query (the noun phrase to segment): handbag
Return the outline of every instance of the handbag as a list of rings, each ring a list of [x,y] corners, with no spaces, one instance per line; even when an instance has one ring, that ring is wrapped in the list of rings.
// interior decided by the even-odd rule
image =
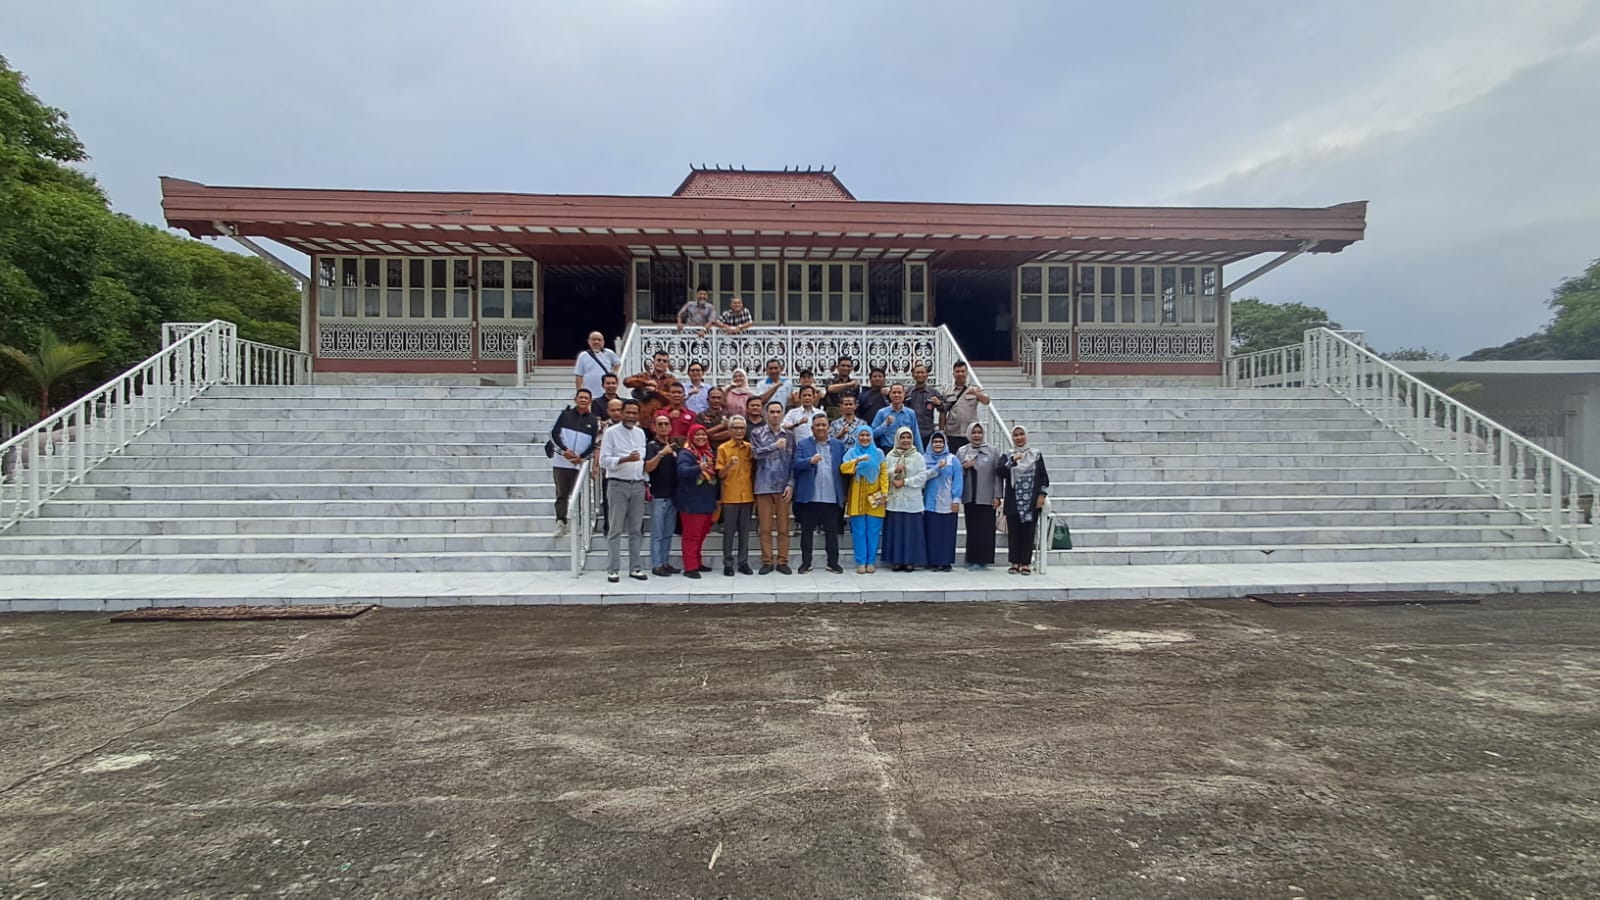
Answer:
[[[544,445],[544,451],[547,458],[553,458],[556,451],[556,446],[553,439],[547,439]]]
[[[1073,550],[1073,545],[1069,526],[1065,518],[1052,515],[1049,520],[1051,524],[1049,550]]]

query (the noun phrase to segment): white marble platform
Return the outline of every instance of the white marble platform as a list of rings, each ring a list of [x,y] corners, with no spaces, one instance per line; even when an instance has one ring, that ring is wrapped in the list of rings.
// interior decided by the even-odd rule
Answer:
[[[1298,592],[1322,590],[1445,590],[1471,593],[1600,592],[1600,563],[1575,559],[1539,560],[1309,564],[1106,566],[1055,566],[1047,573],[1027,577],[1007,575],[1002,566],[980,574],[967,572],[857,575],[853,573],[723,577],[718,570],[696,581],[679,576],[611,584],[595,571],[576,577],[551,573],[425,574],[130,575],[8,576],[0,581],[0,612],[108,612],[152,606],[271,605],[373,603],[396,608],[489,605],[777,602],[805,603],[866,602],[1057,601],[1238,598],[1253,592]]]

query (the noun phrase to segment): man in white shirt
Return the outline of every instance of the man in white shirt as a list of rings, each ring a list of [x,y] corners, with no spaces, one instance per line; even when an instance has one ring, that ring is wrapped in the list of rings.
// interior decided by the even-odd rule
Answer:
[[[791,433],[803,437],[809,434],[812,420],[818,414],[826,415],[821,408],[815,405],[817,400],[817,389],[811,385],[806,385],[799,388],[797,394],[800,405],[788,411],[782,421],[782,428]]]
[[[588,335],[588,348],[579,354],[574,367],[575,389],[588,389],[595,398],[601,397],[605,392],[602,379],[607,373],[616,374],[620,367],[620,357],[614,352],[606,348],[603,334],[597,331]]]
[[[645,429],[638,427],[640,408],[638,401],[629,399],[623,402],[620,427],[606,428],[601,441],[600,464],[606,478],[605,486],[610,515],[607,532],[608,554],[607,577],[610,583],[619,583],[620,548],[622,535],[626,532],[628,538],[631,579],[647,580],[643,565],[643,530],[646,475],[643,462],[646,445]]]

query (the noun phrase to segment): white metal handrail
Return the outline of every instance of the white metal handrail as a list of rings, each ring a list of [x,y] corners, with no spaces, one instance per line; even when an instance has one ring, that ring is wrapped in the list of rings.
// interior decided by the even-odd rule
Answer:
[[[1307,386],[1324,386],[1366,411],[1420,448],[1527,518],[1554,539],[1589,557],[1600,556],[1600,538],[1589,521],[1595,496],[1600,495],[1600,478],[1557,456],[1519,434],[1386,361],[1343,333],[1320,327],[1306,331],[1299,355],[1282,353],[1282,380],[1293,385],[1295,375]],[[1252,386],[1242,373],[1240,386]],[[1281,353],[1290,347],[1264,353]]]
[[[0,530],[38,511],[41,505],[184,405],[209,386],[233,380],[237,338],[234,324],[216,320],[187,331],[153,356],[0,445]]]
[[[1226,362],[1227,385],[1231,387],[1262,388],[1279,387],[1304,387],[1304,343],[1229,357]]]
[[[288,385],[309,384],[311,380],[311,356],[306,353],[269,344],[240,339],[235,342],[236,362],[232,383],[245,386],[266,385]]]

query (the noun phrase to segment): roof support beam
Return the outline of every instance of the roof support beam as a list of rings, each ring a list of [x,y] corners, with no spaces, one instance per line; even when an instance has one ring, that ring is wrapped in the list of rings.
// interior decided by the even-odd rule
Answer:
[[[236,227],[219,221],[213,224],[216,229],[242,246],[254,255],[262,259],[296,280],[302,288],[309,286],[311,280],[309,275],[300,271],[290,264],[258,244],[249,237],[239,234]]]
[[[1315,248],[1318,244],[1318,240],[1308,240],[1301,242],[1298,248],[1283,253],[1279,256],[1246,274],[1223,288],[1223,293],[1228,294],[1285,264],[1294,258]]]

